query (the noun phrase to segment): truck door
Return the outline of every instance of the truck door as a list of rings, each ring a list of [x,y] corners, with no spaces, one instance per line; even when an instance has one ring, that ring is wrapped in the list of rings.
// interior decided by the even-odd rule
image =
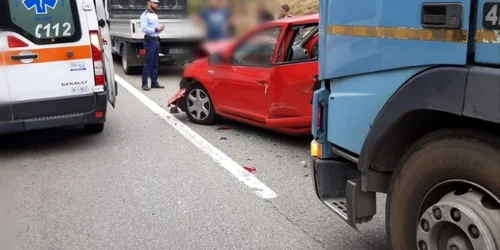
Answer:
[[[104,3],[105,0],[96,0],[94,1],[96,8],[96,13],[102,40],[104,51],[104,59],[108,89],[108,99],[110,103],[113,107],[115,106],[117,91],[117,85],[115,79],[115,75],[113,59],[112,54],[112,46],[110,34],[109,25],[106,9]]]
[[[5,50],[5,45],[3,41],[2,32],[2,27],[0,26],[0,123],[5,122],[12,121],[12,115],[10,101],[11,103],[10,96],[6,76],[6,69],[3,51]],[[4,9],[0,9],[0,16],[4,16]]]
[[[471,6],[470,0],[459,0],[452,2],[445,0],[424,0],[402,1],[393,0],[381,1],[372,1],[356,0],[350,1],[328,0],[320,2],[322,6],[320,16],[321,32],[326,33],[320,37],[320,65],[319,75],[320,79],[328,79],[373,72],[414,67],[448,64],[449,65],[462,65],[466,64],[470,12]],[[325,6],[336,6],[331,8]]]
[[[475,59],[476,63],[481,63],[499,65],[500,63],[500,1],[493,2],[486,0],[478,0],[477,17],[477,21],[476,26],[477,28],[475,36],[476,43],[475,48]]]

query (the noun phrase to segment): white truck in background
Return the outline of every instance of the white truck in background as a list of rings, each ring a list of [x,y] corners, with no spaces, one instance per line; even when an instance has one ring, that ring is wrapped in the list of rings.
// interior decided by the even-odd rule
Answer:
[[[120,56],[124,72],[128,75],[142,72],[142,68],[145,60],[145,52],[143,46],[144,34],[141,29],[140,24],[140,16],[146,9],[146,0],[105,0],[105,5],[111,38],[111,45],[113,49],[113,54]],[[158,16],[160,24],[165,25],[165,30],[161,33],[160,56],[159,54],[160,65],[183,65],[193,59],[200,43],[203,39],[203,31],[192,22],[188,17],[188,13],[187,0],[161,0],[156,13]]]

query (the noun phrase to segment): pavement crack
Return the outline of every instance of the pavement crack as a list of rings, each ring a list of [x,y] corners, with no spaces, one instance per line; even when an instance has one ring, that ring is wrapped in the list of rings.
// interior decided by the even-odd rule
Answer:
[[[297,223],[294,221],[287,215],[282,211],[275,205],[269,200],[264,200],[271,205],[271,207],[283,217],[291,224],[296,227],[306,235],[321,246],[323,249],[327,249],[326,245],[320,240],[315,237],[315,236],[304,229]]]

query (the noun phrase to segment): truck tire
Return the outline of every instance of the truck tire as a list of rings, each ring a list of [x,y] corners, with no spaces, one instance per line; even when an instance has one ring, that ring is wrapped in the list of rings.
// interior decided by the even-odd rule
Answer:
[[[139,67],[130,66],[129,63],[129,46],[126,42],[125,44],[123,44],[121,53],[122,63],[123,70],[126,75],[134,75],[139,73]]]
[[[407,152],[401,160],[391,182],[386,207],[386,220],[387,232],[390,249],[399,250],[406,249],[439,250],[458,249],[500,249],[500,139],[490,135],[475,131],[458,129],[456,130],[443,130],[431,133],[415,143]]]

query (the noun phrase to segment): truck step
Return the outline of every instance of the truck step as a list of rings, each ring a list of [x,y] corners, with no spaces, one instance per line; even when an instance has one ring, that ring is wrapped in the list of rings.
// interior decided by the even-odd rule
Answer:
[[[357,224],[365,223],[371,221],[376,212],[376,193],[372,192],[364,192],[361,188],[361,174],[355,165],[349,162],[332,160],[316,160],[313,164],[315,182],[316,186],[316,190],[318,197],[323,203],[351,226],[357,230]]]
[[[375,193],[361,191],[361,181],[359,180],[348,180],[346,187],[346,197],[328,198],[323,201],[328,207],[351,226],[357,229],[357,225],[371,221],[376,213],[376,197]]]

